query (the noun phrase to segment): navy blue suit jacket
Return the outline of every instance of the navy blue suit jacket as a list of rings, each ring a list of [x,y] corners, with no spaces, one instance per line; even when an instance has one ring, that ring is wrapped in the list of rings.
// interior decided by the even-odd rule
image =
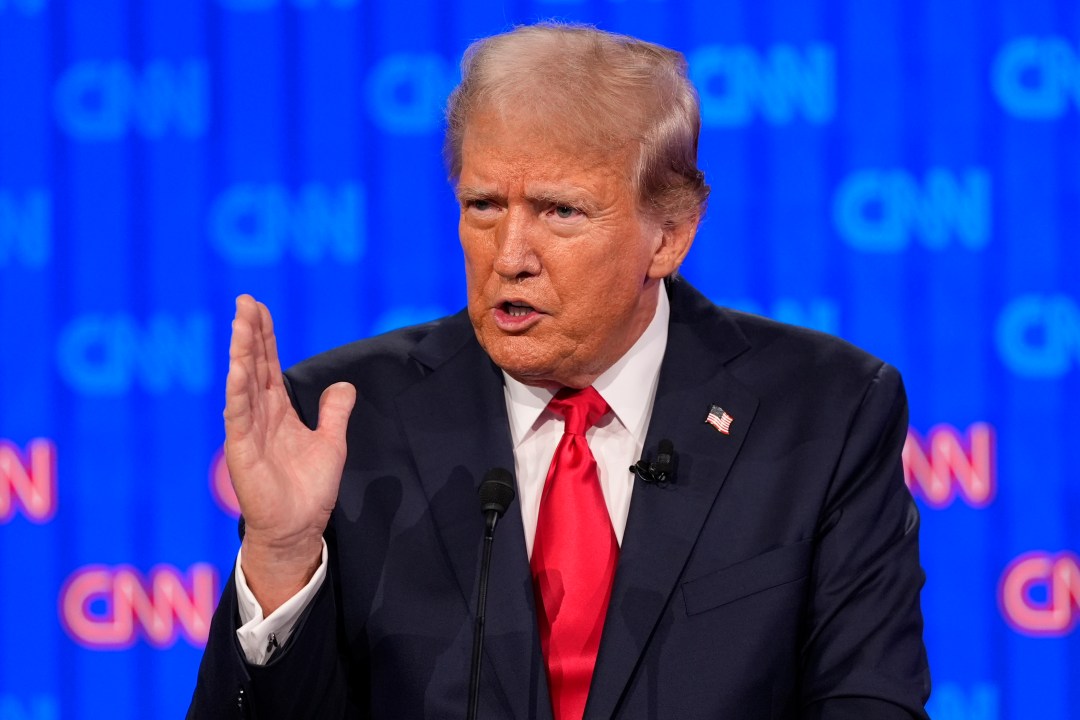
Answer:
[[[586,713],[586,718],[833,718],[922,718],[930,679],[922,639],[917,511],[904,484],[900,456],[907,429],[906,399],[896,370],[835,338],[715,307],[683,281],[669,284],[672,307],[669,337],[645,448],[671,438],[678,458],[677,479],[664,487],[636,482]],[[188,717],[461,718],[465,715],[482,530],[476,487],[489,467],[515,467],[499,370],[479,347],[465,312],[340,348],[295,366],[286,374],[299,413],[313,426],[322,389],[339,380],[351,381],[360,393],[348,430],[349,453],[327,537],[330,549],[329,577],[290,640],[265,667],[247,665],[235,637],[238,611],[231,578],[215,617]],[[547,720],[551,715],[520,513],[513,506],[498,527],[492,564],[480,706],[480,717]],[[722,434],[704,420],[713,403],[734,417],[729,434]]]

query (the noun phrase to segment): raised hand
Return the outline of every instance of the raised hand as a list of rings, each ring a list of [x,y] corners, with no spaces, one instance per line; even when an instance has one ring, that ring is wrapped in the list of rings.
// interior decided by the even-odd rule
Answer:
[[[242,564],[248,584],[267,615],[307,584],[320,562],[321,538],[336,500],[346,453],[345,432],[357,393],[350,383],[335,383],[321,395],[318,428],[312,432],[298,417],[285,390],[270,312],[250,295],[241,295],[236,302],[236,315],[233,322],[225,406],[226,460],[246,526],[242,550]]]

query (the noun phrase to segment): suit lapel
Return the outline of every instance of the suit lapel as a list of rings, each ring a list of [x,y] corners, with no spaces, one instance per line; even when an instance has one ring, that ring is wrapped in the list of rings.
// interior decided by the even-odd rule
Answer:
[[[515,468],[501,374],[474,340],[473,331],[466,318],[458,316],[427,337],[412,354],[432,372],[400,396],[398,406],[439,538],[470,614],[470,620],[475,617],[476,591],[482,545],[483,527],[477,491],[485,472],[492,467]],[[486,615],[485,656],[482,673],[482,687],[498,687],[505,708],[487,708],[487,714],[518,718],[550,717],[550,704],[536,630],[531,581],[519,506],[515,503],[500,521],[494,543]]]
[[[634,674],[752,422],[759,401],[722,367],[750,347],[735,324],[687,284],[672,291],[672,313],[667,345],[645,447],[654,452],[661,439],[673,439],[679,464],[676,481],[664,487],[636,483],[586,713],[587,718],[612,718]],[[491,467],[515,467],[500,373],[476,342],[467,319],[462,313],[428,336],[412,356],[431,370],[427,377],[400,396],[398,406],[447,561],[456,576],[463,600],[474,614],[483,526],[476,493],[484,473]],[[548,719],[552,715],[535,620],[535,609],[519,506],[515,505],[500,522],[494,547],[488,598],[482,687],[496,687],[507,717]],[[729,434],[724,435],[704,421],[711,404],[721,405],[734,419]],[[482,692],[481,711],[491,715],[497,709],[484,707]]]
[[[609,718],[616,714],[621,699],[674,589],[753,419],[759,401],[724,369],[723,365],[750,347],[738,328],[695,291],[684,284],[674,293],[669,337],[645,445],[646,452],[654,452],[661,439],[672,439],[678,463],[675,481],[662,487],[636,480],[623,543],[585,717]],[[735,419],[726,435],[704,421],[712,404],[718,404]]]

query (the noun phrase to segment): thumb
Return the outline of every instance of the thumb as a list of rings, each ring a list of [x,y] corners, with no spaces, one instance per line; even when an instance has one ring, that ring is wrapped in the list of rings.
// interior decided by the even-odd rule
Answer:
[[[349,382],[338,382],[326,388],[321,395],[319,405],[319,418],[317,431],[339,440],[344,438],[349,419],[356,400],[356,388]]]

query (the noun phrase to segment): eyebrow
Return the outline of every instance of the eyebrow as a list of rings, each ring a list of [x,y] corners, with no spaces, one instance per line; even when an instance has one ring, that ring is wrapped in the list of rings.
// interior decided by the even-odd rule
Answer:
[[[460,185],[456,188],[455,193],[460,202],[495,199],[501,196],[498,192],[493,190],[472,186],[466,186]]]
[[[589,212],[599,210],[599,204],[586,190],[573,186],[565,188],[536,188],[526,192],[526,199],[531,203],[538,205],[546,204],[553,205],[568,205]],[[496,189],[467,185],[459,185],[454,192],[460,204],[480,200],[503,200],[506,196]]]
[[[527,192],[526,196],[529,201],[537,204],[568,205],[586,211],[595,211],[598,207],[596,200],[592,198],[588,192],[583,189],[575,187],[570,187],[565,189],[542,188]]]

